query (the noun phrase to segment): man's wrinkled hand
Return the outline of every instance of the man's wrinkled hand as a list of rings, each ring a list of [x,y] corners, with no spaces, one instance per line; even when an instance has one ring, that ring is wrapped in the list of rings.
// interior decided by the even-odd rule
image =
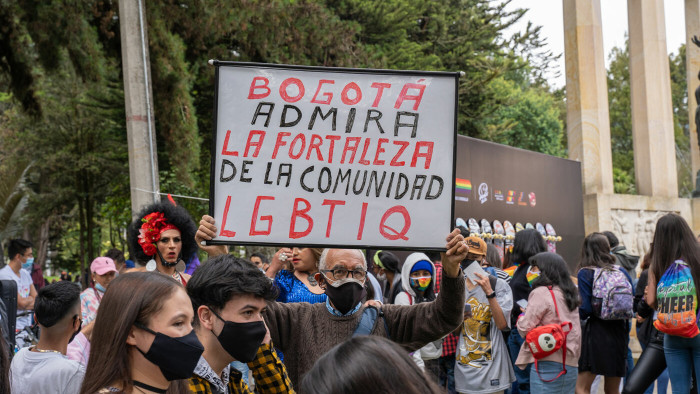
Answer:
[[[442,259],[443,269],[447,277],[455,278],[459,276],[460,264],[466,257],[468,252],[468,248],[464,241],[464,239],[459,229],[454,229],[446,238],[447,243],[446,246],[447,251],[442,254]]]

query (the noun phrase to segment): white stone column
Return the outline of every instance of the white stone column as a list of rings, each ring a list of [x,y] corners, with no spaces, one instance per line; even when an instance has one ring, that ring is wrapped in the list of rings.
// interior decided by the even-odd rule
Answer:
[[[630,79],[634,157],[637,188],[640,194],[649,196],[670,197],[677,197],[678,193],[670,82],[669,64],[666,43],[663,0],[628,0],[628,15],[630,59]]]
[[[563,0],[567,104],[567,125],[569,158],[582,162],[583,194],[613,194],[612,163],[606,72],[604,60],[600,0]]]

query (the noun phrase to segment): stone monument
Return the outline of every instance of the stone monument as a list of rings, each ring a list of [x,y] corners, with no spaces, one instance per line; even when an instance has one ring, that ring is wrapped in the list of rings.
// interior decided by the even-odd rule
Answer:
[[[682,215],[695,230],[700,229],[700,199],[679,198],[676,165],[668,56],[666,46],[663,0],[628,0],[628,17],[630,52],[630,76],[632,123],[636,185],[640,195],[614,194],[606,74],[603,46],[600,0],[563,0],[566,77],[567,91],[567,125],[569,157],[582,163],[584,200],[584,220],[586,233],[609,230],[615,232],[627,249],[636,254],[642,255],[648,250],[658,218],[667,213],[674,212]],[[685,0],[687,40],[690,45],[693,34],[700,33],[700,0]],[[694,75],[700,68],[700,47],[687,45],[687,65],[694,78],[688,77],[688,91],[693,92],[700,85]],[[700,170],[700,154],[696,122],[691,122],[691,153],[694,173]],[[690,93],[689,98],[689,110],[694,112],[700,98]]]

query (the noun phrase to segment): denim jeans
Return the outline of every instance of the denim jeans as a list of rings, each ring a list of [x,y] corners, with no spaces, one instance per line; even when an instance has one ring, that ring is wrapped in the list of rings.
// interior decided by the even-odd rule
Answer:
[[[456,394],[454,370],[456,361],[456,357],[453,353],[453,355],[439,358],[439,367],[440,371],[439,380],[439,384],[442,388],[446,388],[448,394]]]
[[[508,338],[508,344],[507,342],[511,360],[517,380],[513,383],[511,391],[512,394],[530,394],[530,375],[531,365],[528,365],[525,370],[521,370],[520,368],[515,366],[515,361],[516,361],[521,347],[525,339],[521,337],[516,328],[513,328]]]
[[[692,368],[694,368],[696,376],[700,376],[700,334],[694,338],[686,338],[666,334],[664,340],[664,351],[673,393],[688,393],[690,389],[691,385]],[[700,394],[700,384],[697,392]]]
[[[546,382],[541,379],[550,380],[556,377],[562,370],[562,365],[560,362],[548,361],[541,361],[537,363],[537,370],[531,363],[530,378],[530,390],[534,393],[574,393],[578,374],[578,367],[566,366],[567,372],[558,378],[551,382]],[[539,370],[539,376],[537,372]]]

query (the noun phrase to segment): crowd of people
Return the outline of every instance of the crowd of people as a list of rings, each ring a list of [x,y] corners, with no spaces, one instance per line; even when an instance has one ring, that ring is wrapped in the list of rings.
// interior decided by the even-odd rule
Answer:
[[[425,251],[395,252],[332,248],[282,247],[270,256],[257,252],[247,260],[230,255],[225,245],[206,245],[218,232],[213,218],[205,214],[197,227],[185,209],[169,202],[147,206],[127,230],[134,267],[126,266],[123,254],[111,252],[92,261],[83,289],[68,279],[36,287],[27,268],[33,265],[32,244],[24,240],[11,240],[8,249],[9,263],[0,270],[1,287],[0,302],[0,393],[360,393],[591,393],[600,383],[606,393],[639,393],[657,391],[663,394],[670,379],[674,393],[699,392],[693,378],[700,375],[700,334],[697,318],[697,293],[700,288],[700,257],[698,241],[683,218],[671,213],[659,219],[649,252],[638,262],[610,232],[589,234],[583,241],[579,262],[567,262],[559,255],[548,251],[544,238],[534,229],[519,230],[503,261],[494,247],[460,226],[445,236],[445,252]],[[635,367],[630,350],[630,330],[634,321],[643,352]],[[202,264],[196,257],[199,248],[209,256]]]

